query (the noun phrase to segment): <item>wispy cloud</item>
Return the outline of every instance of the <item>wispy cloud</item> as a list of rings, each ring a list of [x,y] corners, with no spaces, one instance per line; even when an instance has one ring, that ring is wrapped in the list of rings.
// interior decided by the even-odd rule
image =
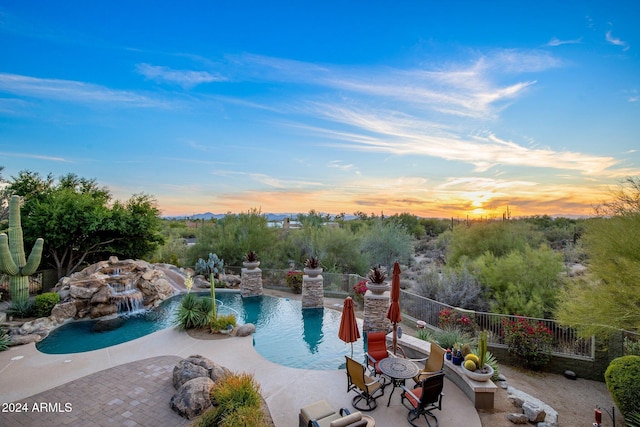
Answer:
[[[11,157],[15,157],[35,159],[42,160],[57,162],[70,163],[74,163],[73,161],[66,159],[62,157],[53,156],[39,155],[27,153],[11,152],[0,152],[0,156]]]
[[[622,50],[625,51],[629,50],[630,47],[628,43],[618,38],[613,36],[611,30],[610,30],[606,32],[605,39],[608,42],[614,45],[622,47]]]
[[[330,161],[327,165],[327,167],[333,169],[338,169],[347,172],[353,171],[357,174],[359,173],[354,164],[350,163],[348,164],[344,164],[343,161],[337,160],[333,160],[335,161]]]
[[[109,104],[127,105],[133,107],[155,107],[168,108],[170,103],[143,95],[135,92],[114,90],[99,85],[69,80],[39,78],[5,73],[0,73],[0,91],[19,96],[49,99],[86,104],[98,103],[102,105]]]
[[[190,88],[203,83],[208,83],[222,81],[227,79],[218,73],[212,73],[205,71],[181,70],[175,70],[168,67],[151,65],[146,63],[136,64],[136,72],[151,80],[179,85],[185,88]]]
[[[547,44],[547,46],[554,47],[560,46],[568,44],[580,44],[582,41],[582,37],[576,39],[564,40],[559,39],[555,37],[552,37]]]
[[[541,71],[562,65],[560,61],[545,51],[495,50],[465,64],[431,65],[420,65],[407,69],[397,69],[389,67],[379,67],[361,68],[357,67],[323,66],[285,59],[246,54],[231,57],[230,63],[242,70],[237,72],[239,78],[269,80],[325,87],[356,96],[384,98],[385,102],[394,101],[422,109],[450,115],[477,118],[491,117],[500,102],[511,100],[523,94],[527,88],[535,84],[531,79],[504,84],[497,83],[497,77],[510,78],[516,73]]]
[[[534,167],[576,171],[585,175],[612,176],[615,172],[610,169],[619,164],[619,160],[609,156],[595,156],[582,153],[524,146],[514,142],[504,140],[490,132],[486,132],[466,135],[455,132],[451,129],[424,121],[414,117],[381,110],[360,110],[343,106],[324,104],[319,104],[314,113],[329,120],[350,126],[350,131],[338,131],[327,128],[307,128],[308,130],[342,142],[334,145],[339,148],[375,152],[382,152],[398,155],[419,155],[472,164],[476,172],[485,172],[498,165]]]

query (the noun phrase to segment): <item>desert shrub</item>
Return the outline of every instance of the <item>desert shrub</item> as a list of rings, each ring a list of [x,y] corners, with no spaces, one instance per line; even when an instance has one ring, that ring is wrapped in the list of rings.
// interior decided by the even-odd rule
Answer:
[[[466,313],[455,309],[447,308],[442,308],[438,314],[438,326],[442,329],[458,329],[472,336],[475,335],[476,328],[476,324],[473,318],[474,314],[470,313]]]
[[[21,300],[17,301],[13,300],[10,306],[7,311],[7,314],[9,314],[19,318],[25,318],[31,316],[33,312],[33,303],[29,300]]]
[[[288,287],[292,289],[293,292],[297,294],[301,293],[302,287],[303,272],[297,271],[292,270],[287,272],[286,279],[286,283]]]
[[[260,388],[251,374],[243,373],[238,374],[232,373],[224,377],[214,384],[210,392],[211,399],[217,406],[214,414],[210,416],[212,423],[207,425],[226,427],[236,426],[240,425],[261,427],[265,425],[260,407],[262,399],[260,393]],[[253,416],[249,414],[253,412],[260,416]]]
[[[617,358],[612,361],[605,372],[605,379],[606,385],[616,405],[621,412],[626,417],[635,412],[640,412],[640,381],[637,380],[640,378],[640,356],[631,355]]]
[[[58,293],[54,292],[48,292],[36,296],[35,299],[34,312],[37,317],[48,317],[51,313],[51,311],[56,304],[60,302],[60,297]]]
[[[508,352],[516,356],[523,365],[532,369],[537,369],[547,364],[551,357],[553,338],[551,331],[541,322],[532,322],[522,317],[517,317],[515,320],[503,319],[503,327],[505,344],[508,346]]]
[[[219,331],[228,329],[229,324],[233,327],[237,326],[236,319],[235,315],[231,314],[226,315],[219,316],[214,320],[212,320],[210,326],[212,331]]]
[[[435,334],[431,329],[424,328],[417,330],[416,337],[418,338],[425,341],[436,341]]]
[[[482,284],[480,282],[469,269],[465,261],[459,267],[453,268],[444,268],[441,277],[438,278],[435,288],[435,299],[445,304],[466,309],[480,311],[484,311],[488,309],[488,305],[484,300]]]
[[[0,329],[0,351],[6,351],[9,346],[9,337],[1,327]]]
[[[517,314],[530,317],[549,318],[556,305],[562,284],[560,274],[563,270],[562,256],[545,245],[535,250],[527,246],[523,249],[511,252],[503,256],[499,257],[487,253],[473,262],[481,283],[488,288],[489,298],[493,300],[492,307],[493,312],[505,314]]]
[[[182,299],[176,311],[174,322],[181,329],[201,328],[206,327],[209,323],[212,303],[210,298],[204,297],[200,298],[196,294],[188,293]]]
[[[475,340],[474,336],[455,327],[449,326],[434,333],[434,337],[436,342],[444,349],[453,348],[455,343],[460,343],[462,346],[466,343],[473,344]]]
[[[635,341],[628,338],[629,337],[624,337],[624,339],[623,343],[625,351],[625,355],[633,355],[640,356],[640,339],[636,340]]]
[[[239,426],[248,427],[266,427],[267,425],[264,419],[264,416],[261,410],[248,406],[244,406],[228,414],[219,425],[221,427],[235,427]]]
[[[457,225],[453,230],[451,236],[442,236],[448,240],[447,261],[448,265],[457,265],[464,256],[473,260],[487,253],[498,258],[506,255],[514,251],[524,252],[526,246],[539,247],[544,240],[542,233],[534,229],[532,225],[522,221],[496,221],[492,222],[472,223],[469,227],[465,224]]]

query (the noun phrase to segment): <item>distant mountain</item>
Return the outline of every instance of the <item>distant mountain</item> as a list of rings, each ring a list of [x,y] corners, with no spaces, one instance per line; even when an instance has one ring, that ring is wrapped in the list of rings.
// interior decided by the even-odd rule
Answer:
[[[224,218],[227,214],[214,214],[210,212],[196,214],[192,215],[172,216],[166,216],[162,218],[169,219],[179,219],[204,220],[219,219]],[[282,221],[286,218],[293,218],[297,217],[297,214],[285,213],[267,213],[263,215],[265,215],[268,221]]]

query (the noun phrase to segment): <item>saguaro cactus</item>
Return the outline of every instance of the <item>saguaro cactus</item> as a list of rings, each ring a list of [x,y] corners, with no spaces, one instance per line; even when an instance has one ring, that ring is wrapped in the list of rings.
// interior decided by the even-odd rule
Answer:
[[[0,233],[0,271],[10,276],[10,285],[11,299],[16,303],[23,303],[27,301],[29,296],[29,276],[34,274],[40,263],[42,254],[44,241],[42,238],[38,238],[35,243],[27,260],[25,256],[23,237],[21,225],[20,208],[19,204],[20,200],[19,196],[11,196],[9,207],[9,223],[8,236],[4,233]]]

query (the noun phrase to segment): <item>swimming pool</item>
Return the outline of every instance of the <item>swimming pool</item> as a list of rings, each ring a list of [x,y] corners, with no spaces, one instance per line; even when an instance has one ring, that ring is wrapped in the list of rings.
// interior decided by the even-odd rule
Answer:
[[[351,346],[340,340],[338,334],[341,311],[322,308],[302,308],[300,301],[268,296],[261,296],[242,298],[239,293],[218,292],[215,297],[223,303],[219,311],[220,315],[233,310],[237,313],[238,324],[251,323],[256,324],[256,331],[253,336],[254,346],[257,352],[270,361],[289,367],[321,370],[344,368],[345,360],[344,356],[351,354]],[[68,323],[52,331],[48,337],[36,344],[36,348],[43,353],[60,354],[85,352],[119,344],[173,326],[173,314],[180,301],[181,295],[166,300],[158,308],[126,318],[119,318],[105,321],[99,320],[76,321]],[[353,344],[355,360],[364,360],[364,344],[362,338]]]

